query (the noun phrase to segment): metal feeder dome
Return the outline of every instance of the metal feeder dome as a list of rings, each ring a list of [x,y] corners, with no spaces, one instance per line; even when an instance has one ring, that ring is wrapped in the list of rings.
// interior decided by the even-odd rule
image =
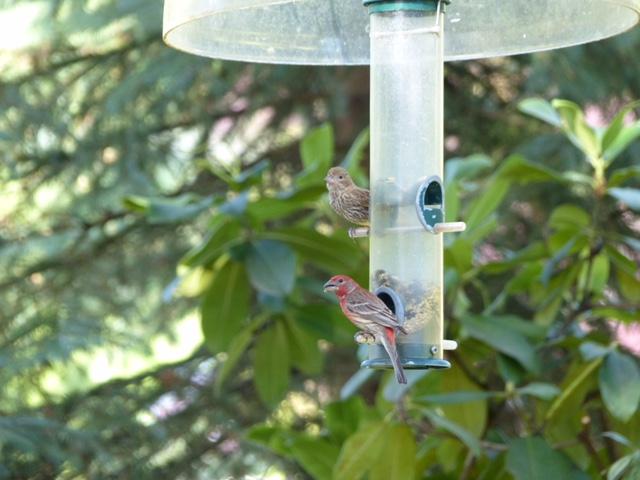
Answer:
[[[370,240],[370,288],[399,315],[408,334],[397,336],[402,365],[407,369],[449,368],[442,351],[456,348],[456,342],[443,340],[443,234],[465,230],[464,223],[446,221],[443,179],[443,62],[548,50],[606,38],[630,29],[639,22],[640,0],[216,0],[165,0],[164,39],[168,44],[180,50],[208,57],[255,62],[320,65],[371,64],[371,226],[368,233]],[[390,360],[382,347],[372,344],[363,367],[391,368]]]

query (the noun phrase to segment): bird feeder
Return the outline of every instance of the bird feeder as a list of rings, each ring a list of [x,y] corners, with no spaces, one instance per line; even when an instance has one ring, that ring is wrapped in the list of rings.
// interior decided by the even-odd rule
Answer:
[[[164,39],[169,45],[188,52],[209,57],[256,62],[317,65],[346,65],[371,64],[371,163],[370,287],[396,314],[409,333],[398,337],[400,358],[405,369],[447,368],[451,365],[443,357],[443,350],[456,348],[455,342],[443,340],[443,234],[464,230],[463,222],[446,223],[443,177],[443,62],[500,56],[546,50],[580,44],[616,35],[639,23],[640,0],[225,0],[165,0]],[[390,360],[381,345],[369,346],[369,359],[362,363],[367,368],[391,368]]]

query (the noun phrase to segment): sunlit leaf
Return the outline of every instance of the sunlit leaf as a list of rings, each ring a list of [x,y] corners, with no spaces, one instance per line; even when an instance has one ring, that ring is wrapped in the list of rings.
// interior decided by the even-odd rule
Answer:
[[[376,465],[385,449],[386,445],[386,435],[389,430],[389,425],[384,422],[374,422],[365,425],[347,439],[343,445],[339,456],[333,470],[333,476],[334,480],[359,480]]]
[[[629,420],[637,410],[640,399],[640,369],[634,359],[627,355],[614,350],[607,355],[600,370],[599,381],[600,389],[604,403],[610,413],[615,417],[623,422]]]
[[[241,264],[229,260],[215,275],[203,297],[201,305],[201,324],[206,344],[213,352],[226,351],[233,337],[242,329],[249,312],[250,288],[244,268]]]
[[[519,110],[523,112],[547,123],[555,127],[561,127],[562,123],[562,119],[555,108],[546,100],[539,98],[532,98],[521,101],[518,105]]]
[[[562,479],[587,479],[588,477],[577,470],[566,456],[550,447],[545,440],[539,437],[533,437],[515,440],[511,444],[507,456],[507,468],[516,480],[539,480]]]
[[[369,477],[372,480],[386,480],[395,479],[412,480],[415,475],[416,452],[417,448],[413,432],[407,425],[391,425],[385,434],[385,438],[386,446],[383,454],[378,459],[371,469]]]
[[[277,320],[258,337],[254,353],[254,382],[260,398],[269,406],[274,406],[283,399],[289,385],[290,369],[290,351],[284,326],[281,321]]]

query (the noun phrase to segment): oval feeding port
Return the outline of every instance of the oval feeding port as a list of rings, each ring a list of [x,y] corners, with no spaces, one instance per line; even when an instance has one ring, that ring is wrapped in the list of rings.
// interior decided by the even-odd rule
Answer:
[[[431,233],[435,233],[435,224],[444,223],[444,197],[441,179],[436,176],[432,176],[419,186],[416,202],[417,213],[420,221],[425,228]]]
[[[395,315],[399,323],[403,325],[405,320],[404,307],[402,301],[397,293],[392,289],[388,287],[382,287],[376,288],[375,293]]]

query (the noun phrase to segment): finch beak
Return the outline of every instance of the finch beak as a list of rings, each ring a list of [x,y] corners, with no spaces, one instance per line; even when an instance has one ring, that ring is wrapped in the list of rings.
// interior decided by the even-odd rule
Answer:
[[[334,284],[330,281],[328,281],[328,282],[324,284],[324,292],[331,292],[337,290],[337,285]]]

